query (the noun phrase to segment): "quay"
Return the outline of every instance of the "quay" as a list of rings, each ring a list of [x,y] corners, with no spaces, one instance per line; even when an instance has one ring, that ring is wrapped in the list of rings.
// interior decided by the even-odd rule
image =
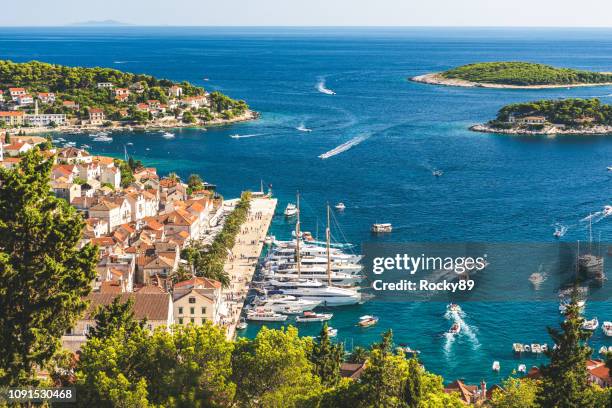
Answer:
[[[227,310],[227,316],[224,322],[228,339],[233,339],[236,334],[236,327],[239,321],[248,291],[249,286],[254,274],[264,245],[264,241],[273,218],[278,199],[265,197],[253,197],[250,202],[250,208],[246,222],[242,226],[234,246],[225,263],[224,268],[231,280],[230,286],[222,291]]]

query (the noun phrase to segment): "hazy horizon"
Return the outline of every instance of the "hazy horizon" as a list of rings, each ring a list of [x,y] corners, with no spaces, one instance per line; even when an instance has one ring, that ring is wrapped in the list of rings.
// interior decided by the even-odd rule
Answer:
[[[584,0],[577,11],[576,3],[565,0],[516,0],[511,3],[493,3],[487,0],[465,0],[461,1],[445,0],[429,3],[400,0],[379,0],[375,6],[368,0],[312,0],[308,2],[290,2],[279,0],[236,0],[232,2],[216,2],[196,0],[181,0],[159,2],[153,5],[151,1],[137,0],[130,1],[110,0],[103,2],[83,3],[70,0],[58,0],[51,2],[40,0],[33,0],[27,3],[11,3],[11,13],[0,14],[0,27],[67,26],[89,21],[113,20],[132,25],[143,26],[230,27],[341,27],[430,27],[557,28],[612,28],[609,16],[612,11],[612,4],[602,4],[596,0]]]

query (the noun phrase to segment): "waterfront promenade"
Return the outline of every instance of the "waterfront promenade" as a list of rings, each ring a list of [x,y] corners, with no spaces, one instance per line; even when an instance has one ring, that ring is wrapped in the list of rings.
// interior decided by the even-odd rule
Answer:
[[[227,309],[227,316],[223,322],[227,329],[227,337],[232,340],[235,336],[237,324],[244,306],[244,301],[248,292],[248,287],[252,279],[257,266],[258,260],[263,248],[265,238],[275,211],[278,199],[270,198],[258,198],[251,199],[247,221],[243,224],[234,246],[225,263],[225,270],[231,278],[231,282],[228,288],[224,289],[223,294]]]

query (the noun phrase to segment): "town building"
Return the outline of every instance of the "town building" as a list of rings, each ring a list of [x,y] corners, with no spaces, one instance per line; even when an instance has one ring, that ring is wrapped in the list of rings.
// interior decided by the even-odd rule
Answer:
[[[10,127],[21,126],[24,124],[24,120],[25,114],[21,111],[0,111],[0,122],[3,122],[5,125]]]
[[[61,126],[66,124],[67,119],[65,114],[25,114],[25,123],[32,126],[41,127],[55,125]]]
[[[90,108],[89,111],[89,120],[90,124],[101,124],[103,123],[105,119],[105,115],[103,109],[97,108]]]

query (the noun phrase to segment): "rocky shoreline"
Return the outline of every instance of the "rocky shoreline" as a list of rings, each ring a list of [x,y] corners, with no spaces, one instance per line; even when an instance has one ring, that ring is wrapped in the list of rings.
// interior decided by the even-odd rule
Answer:
[[[516,128],[504,129],[492,127],[486,124],[478,124],[470,127],[468,129],[475,132],[504,134],[517,135],[555,135],[559,134],[562,135],[612,135],[612,126],[595,126],[587,128],[573,129],[561,128],[553,126],[547,126],[540,130],[531,130],[523,128]]]
[[[111,131],[130,131],[134,130],[138,131],[151,130],[190,128],[201,128],[205,130],[206,127],[230,125],[231,124],[249,121],[258,119],[260,115],[257,111],[247,110],[243,115],[237,116],[231,119],[215,119],[211,121],[200,124],[194,123],[185,123],[175,120],[158,121],[143,125],[139,125],[125,124],[121,122],[112,122],[111,126],[95,125],[84,125],[51,127],[23,127],[7,129],[5,130],[12,134],[24,133],[22,134],[58,133]]]
[[[557,85],[514,85],[485,83],[478,83],[460,79],[456,79],[446,78],[441,75],[443,73],[431,73],[415,76],[410,78],[411,81],[416,82],[434,85],[465,87],[475,87],[501,89],[547,89],[564,88],[581,87],[604,86],[612,85],[612,82],[608,83],[561,84]]]

